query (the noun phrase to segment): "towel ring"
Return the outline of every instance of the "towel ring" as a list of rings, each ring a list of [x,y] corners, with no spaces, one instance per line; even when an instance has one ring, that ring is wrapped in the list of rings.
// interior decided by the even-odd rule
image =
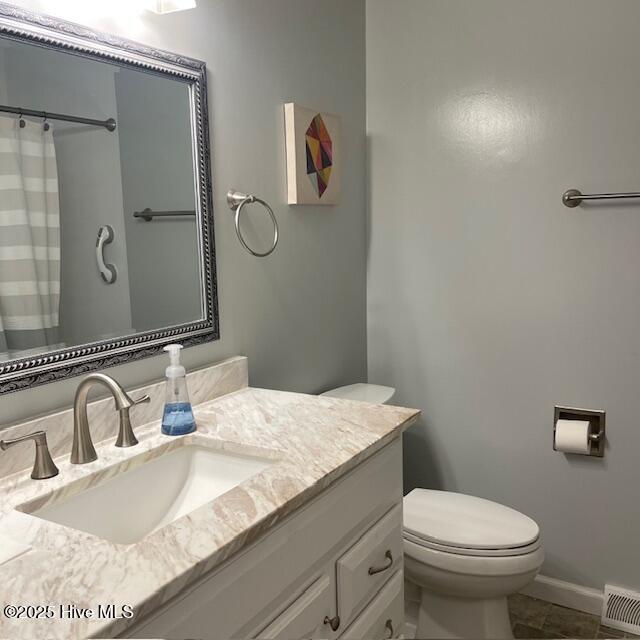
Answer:
[[[276,248],[278,241],[279,233],[277,221],[273,211],[267,202],[255,196],[242,193],[234,190],[230,190],[227,195],[227,201],[230,208],[235,214],[235,228],[238,239],[244,248],[252,255],[258,257],[265,257],[271,254]],[[257,203],[261,204],[266,209],[269,214],[274,227],[274,236],[272,245],[270,249],[263,253],[257,252],[250,248],[243,238],[240,228],[240,217],[243,207],[247,204]]]

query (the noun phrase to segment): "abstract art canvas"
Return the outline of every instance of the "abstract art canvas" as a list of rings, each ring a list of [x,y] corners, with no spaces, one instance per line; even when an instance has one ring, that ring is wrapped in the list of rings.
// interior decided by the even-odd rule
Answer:
[[[326,113],[300,106],[294,103],[286,103],[285,108],[285,129],[286,139],[288,204],[301,204],[334,205],[338,203],[341,189],[341,124],[339,116]]]

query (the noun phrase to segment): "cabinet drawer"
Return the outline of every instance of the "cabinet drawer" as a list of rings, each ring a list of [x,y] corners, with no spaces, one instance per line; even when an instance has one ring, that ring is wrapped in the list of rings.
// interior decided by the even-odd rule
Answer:
[[[325,629],[324,620],[326,616],[331,617],[334,602],[330,578],[324,574],[310,586],[256,637],[265,640],[277,639],[294,640],[322,636],[319,631]]]
[[[372,598],[394,572],[402,566],[402,507],[399,503],[374,525],[337,561],[337,577],[338,613],[345,624]]]
[[[340,638],[347,640],[360,640],[364,638],[371,640],[380,640],[384,638],[395,638],[400,635],[404,622],[403,571],[397,571],[387,584],[356,619]]]

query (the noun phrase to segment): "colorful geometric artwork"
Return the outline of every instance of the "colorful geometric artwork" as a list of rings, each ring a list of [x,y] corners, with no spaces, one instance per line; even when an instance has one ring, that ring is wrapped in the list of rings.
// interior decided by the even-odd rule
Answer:
[[[333,163],[333,156],[332,141],[328,132],[321,114],[317,114],[313,119],[306,132],[306,144],[307,174],[318,197],[322,197],[326,190],[330,180]]]
[[[341,118],[336,115],[304,107],[294,103],[286,103],[284,107],[287,174],[287,203],[293,205],[334,205],[339,203],[341,192]]]

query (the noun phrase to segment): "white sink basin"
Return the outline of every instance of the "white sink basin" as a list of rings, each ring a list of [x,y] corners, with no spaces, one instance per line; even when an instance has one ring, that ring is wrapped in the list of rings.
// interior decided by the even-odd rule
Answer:
[[[30,513],[34,516],[87,532],[115,543],[132,544],[218,497],[271,465],[275,460],[239,455],[196,445],[187,445],[172,451],[65,499],[61,499]]]

